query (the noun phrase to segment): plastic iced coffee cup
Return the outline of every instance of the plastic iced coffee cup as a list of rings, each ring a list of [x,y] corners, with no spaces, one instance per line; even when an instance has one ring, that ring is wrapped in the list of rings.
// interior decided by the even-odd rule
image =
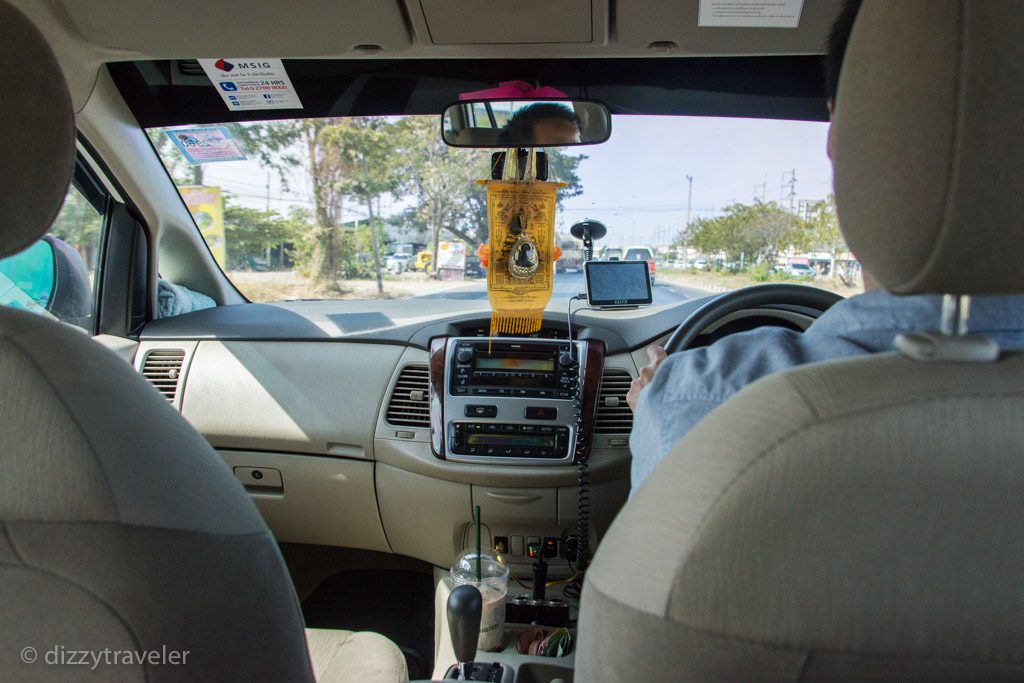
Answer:
[[[476,586],[481,593],[482,601],[482,614],[478,650],[495,651],[502,649],[504,641],[505,608],[508,584],[509,568],[493,556],[483,552],[480,556],[480,579],[477,573],[477,553],[473,550],[467,550],[458,556],[450,571],[453,587],[465,584]]]

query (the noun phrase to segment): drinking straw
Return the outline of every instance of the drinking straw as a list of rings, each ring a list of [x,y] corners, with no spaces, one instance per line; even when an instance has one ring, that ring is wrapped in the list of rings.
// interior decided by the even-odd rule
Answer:
[[[481,548],[481,508],[478,504],[475,508],[474,514],[476,527],[476,565],[477,581],[482,582]]]

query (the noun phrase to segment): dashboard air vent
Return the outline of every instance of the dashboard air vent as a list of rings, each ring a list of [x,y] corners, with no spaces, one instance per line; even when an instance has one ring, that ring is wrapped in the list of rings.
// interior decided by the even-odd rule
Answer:
[[[632,428],[633,414],[626,401],[626,397],[633,377],[626,371],[622,369],[607,369],[603,371],[595,422],[595,434],[629,434]]]
[[[181,376],[181,370],[185,355],[185,351],[181,349],[170,349],[166,350],[154,350],[147,353],[142,370],[143,376],[171,403],[175,400]]]
[[[403,368],[394,389],[387,407],[386,418],[387,422],[394,425],[426,428],[430,426],[429,399],[429,372],[426,365],[410,365]]]

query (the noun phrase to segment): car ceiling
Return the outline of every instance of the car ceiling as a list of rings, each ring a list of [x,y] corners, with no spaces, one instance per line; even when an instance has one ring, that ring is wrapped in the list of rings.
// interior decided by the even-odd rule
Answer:
[[[292,0],[276,3],[254,3],[249,0],[181,0],[173,3],[153,0],[12,0],[47,36],[64,68],[77,109],[86,103],[102,66],[107,63],[218,57],[276,57],[297,59],[375,60],[374,68],[392,60],[422,59],[429,60],[549,60],[553,58],[621,58],[746,57],[819,55],[842,0],[805,0],[798,28],[698,28],[699,0],[515,0]],[[483,70],[470,78],[475,84],[484,78]],[[780,61],[776,67],[780,74],[789,64]],[[796,118],[820,118],[820,113]]]

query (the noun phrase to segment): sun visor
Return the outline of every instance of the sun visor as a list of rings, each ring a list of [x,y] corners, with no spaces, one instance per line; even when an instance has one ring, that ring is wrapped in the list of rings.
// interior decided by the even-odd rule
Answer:
[[[133,50],[143,54],[164,57],[214,57],[263,54],[272,46],[273,57],[312,57],[341,54],[360,46],[380,46],[386,53],[407,48],[412,42],[399,0],[308,0],[302,3],[256,3],[246,0],[222,0],[215,2],[192,0],[171,3],[155,0],[92,0],[88,2],[61,0],[61,7],[87,41],[106,48]],[[276,27],[273,41],[262,45],[257,37],[265,33],[267,25]]]
[[[534,0],[512,3],[497,3],[492,0],[422,0],[408,3],[415,21],[417,13],[424,22],[431,42],[436,45],[509,44],[552,44],[579,43],[603,45],[607,43],[608,5],[606,0],[562,0],[558,2],[539,2]]]

